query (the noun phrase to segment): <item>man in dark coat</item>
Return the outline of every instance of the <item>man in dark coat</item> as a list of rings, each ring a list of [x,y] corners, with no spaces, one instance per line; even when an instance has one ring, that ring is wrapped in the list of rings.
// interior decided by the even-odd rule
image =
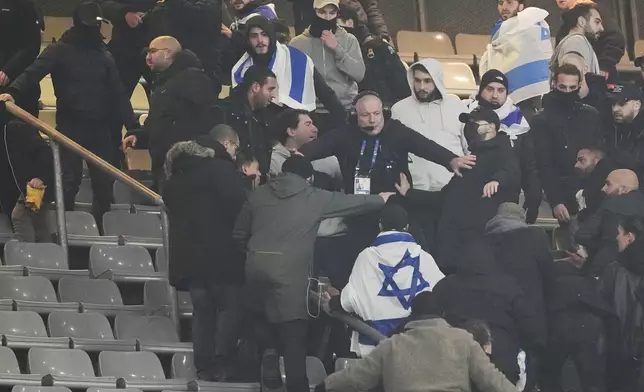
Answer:
[[[0,93],[4,91],[37,57],[40,51],[41,37],[41,26],[36,3],[32,0],[0,0],[0,7],[0,62]],[[38,113],[38,101],[40,94],[40,87],[32,86],[31,91],[26,92],[21,99],[16,104],[36,117]]]
[[[438,296],[444,311],[445,318],[452,326],[462,326],[469,320],[476,319],[486,321],[490,327],[492,333],[493,347],[491,358],[492,363],[514,384],[519,380],[519,369],[517,357],[521,348],[527,351],[537,351],[545,345],[545,331],[538,321],[535,310],[526,299],[524,292],[517,284],[515,279],[501,272],[495,262],[494,249],[482,240],[468,243],[456,263],[458,273],[446,277],[436,284],[432,292]]]
[[[195,139],[199,135],[209,132],[216,123],[215,107],[217,96],[207,76],[202,69],[199,59],[191,51],[183,50],[177,39],[165,36],[154,39],[150,44],[146,61],[152,71],[158,73],[150,101],[150,111],[143,128],[137,131],[128,133],[122,142],[124,151],[127,147],[148,148],[152,162],[152,171],[155,177],[155,189],[162,189],[160,183],[164,181],[163,165],[167,152],[176,142]]]
[[[606,193],[607,198],[598,210],[581,224],[575,235],[575,239],[578,244],[584,246],[588,249],[589,259],[584,265],[584,272],[591,276],[599,277],[607,265],[617,258],[617,245],[615,237],[619,223],[622,219],[628,216],[637,216],[644,217],[644,193],[640,192],[638,179],[634,172],[624,169],[611,172],[602,191]]]
[[[607,195],[602,191],[606,183],[607,176],[616,168],[610,157],[607,156],[602,147],[592,146],[580,148],[577,154],[577,161],[574,166],[581,178],[581,197],[583,201],[580,206],[578,217],[579,222],[583,222],[597,211]]]
[[[105,48],[100,30],[102,11],[96,2],[85,2],[77,5],[73,15],[73,27],[66,31],[58,42],[47,47],[40,55],[8,88],[9,95],[0,96],[0,100],[20,99],[31,92],[47,74],[51,75],[57,100],[56,123],[59,130],[64,134],[107,161],[112,161],[116,143],[113,139],[113,126],[121,129],[124,124],[129,131],[140,128],[129,100],[123,89],[113,57]],[[81,184],[83,167],[81,157],[67,149],[61,149],[61,157],[63,173],[64,200],[66,209],[73,210],[76,195]],[[94,200],[93,213],[98,223],[102,218],[102,214],[110,209],[112,194],[112,181],[109,176],[93,165],[89,165]]]
[[[286,160],[282,167],[282,173],[257,189],[249,198],[239,215],[232,236],[247,254],[246,267],[246,290],[249,308],[262,319],[269,322],[276,337],[261,343],[265,351],[263,361],[264,385],[270,389],[278,389],[281,385],[281,378],[279,374],[277,353],[273,350],[280,341],[283,348],[284,365],[287,376],[287,392],[309,391],[305,362],[307,341],[308,299],[308,290],[314,255],[314,245],[320,222],[324,219],[365,213],[379,209],[391,194],[373,195],[348,195],[338,192],[330,192],[315,188],[307,182],[312,180],[313,167],[305,157],[295,156]]]
[[[531,133],[535,136],[536,156],[542,183],[547,199],[554,211],[555,218],[561,223],[568,224],[579,209],[576,200],[575,195],[580,188],[579,177],[574,168],[578,150],[585,146],[601,145],[602,140],[601,119],[597,110],[580,102],[579,90],[581,86],[582,74],[573,64],[564,64],[556,70],[553,79],[554,89],[543,98],[543,110],[533,117]]]
[[[638,86],[629,82],[628,84],[616,85],[611,91],[611,99],[613,103],[613,116],[615,124],[615,131],[608,140],[613,158],[621,167],[625,167],[635,171],[640,179],[644,181],[644,95]]]
[[[165,166],[168,179],[164,185],[162,194],[169,211],[170,227],[170,283],[179,290],[189,290],[194,308],[193,313],[193,331],[194,361],[199,379],[210,381],[225,381],[226,367],[231,366],[231,357],[237,341],[237,322],[240,313],[239,292],[244,282],[244,255],[237,248],[232,238],[233,227],[238,214],[246,198],[244,183],[234,162],[240,141],[233,129],[225,125],[218,125],[207,135],[200,136],[196,141],[179,142],[170,149]]]

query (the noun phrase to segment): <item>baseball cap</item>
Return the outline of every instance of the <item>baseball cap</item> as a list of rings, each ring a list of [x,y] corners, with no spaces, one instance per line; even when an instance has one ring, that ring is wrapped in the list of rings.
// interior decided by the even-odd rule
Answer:
[[[89,26],[98,26],[104,21],[102,10],[99,4],[94,1],[80,3],[74,10],[75,15],[82,24]]]
[[[644,67],[644,55],[641,56],[635,59],[635,66],[638,67]]]
[[[616,85],[609,90],[609,94],[611,99],[614,103],[622,103],[633,100],[642,100],[642,92],[640,88],[636,85],[632,83],[627,83],[625,84],[620,84]]]
[[[501,129],[500,128],[500,120],[497,114],[492,110],[487,108],[481,107],[477,107],[470,113],[464,113],[460,114],[459,119],[460,122],[465,124],[470,122],[483,121],[491,124],[495,124],[497,130]]]
[[[333,5],[337,7],[339,10],[339,0],[314,0],[313,4],[313,8],[316,9],[321,9],[325,7],[327,5]]]

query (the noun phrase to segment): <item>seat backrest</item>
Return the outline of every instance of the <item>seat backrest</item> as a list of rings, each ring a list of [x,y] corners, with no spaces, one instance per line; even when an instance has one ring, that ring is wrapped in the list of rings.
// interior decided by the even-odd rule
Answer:
[[[122,352],[104,351],[99,354],[99,371],[101,376],[123,378],[127,381],[140,380],[154,381],[157,380],[165,380],[164,371],[158,358],[153,352]]]
[[[31,374],[45,375],[50,374],[56,376],[89,377],[95,377],[94,370],[90,358],[86,352],[78,349],[60,349],[38,348],[30,348],[28,356],[29,369]]]
[[[326,370],[321,360],[315,357],[308,356],[306,359],[306,368],[307,376],[310,385],[318,385],[323,383],[327,376]]]
[[[57,302],[56,294],[51,283],[47,278],[40,276],[6,276],[0,275],[0,299],[8,299],[32,301],[45,302]]]
[[[446,90],[460,90],[477,89],[476,82],[471,68],[466,63],[442,63],[444,75],[444,82]]]
[[[15,355],[12,349],[6,347],[0,346],[0,374],[14,374],[18,375],[22,373],[21,372]]]
[[[94,217],[89,213],[81,211],[65,211],[67,233],[73,235],[99,236],[99,232]]]
[[[157,271],[166,275],[168,275],[169,271],[169,268],[168,261],[166,257],[165,250],[162,248],[158,248],[155,254],[155,262]]]
[[[397,34],[397,41],[399,53],[412,53],[416,52],[422,55],[432,54],[439,55],[455,55],[451,40],[447,34],[440,32],[425,32],[400,30]]]
[[[90,250],[90,269],[95,277],[107,270],[111,270],[118,273],[153,273],[155,272],[151,257],[147,250],[141,246],[133,245],[116,245],[94,244]]]
[[[479,57],[482,56],[490,42],[490,35],[478,35],[466,34],[458,33],[455,38],[456,53],[460,55],[475,55]]]
[[[146,92],[144,88],[141,84],[137,83],[135,87],[132,95],[130,100],[134,110],[138,110],[149,111],[149,105],[148,98]]]
[[[17,385],[12,388],[11,392],[71,392],[70,388],[65,387],[41,386],[25,386]]]
[[[0,311],[0,334],[5,335],[27,337],[47,338],[48,336],[41,316],[34,312],[28,311]]]
[[[177,353],[173,355],[171,369],[171,377],[174,379],[180,379],[193,380],[197,379],[197,374],[192,353]]]
[[[59,297],[61,302],[81,302],[93,304],[112,305],[123,305],[122,296],[115,282],[109,280],[97,279],[95,280],[82,278],[64,277],[59,280]]]
[[[67,263],[63,250],[59,245],[52,243],[34,243],[20,242],[13,240],[6,243],[4,249],[4,260],[7,265],[20,265],[30,267],[35,267],[57,269],[69,269]]]
[[[619,64],[622,65],[631,65],[631,61],[629,56],[628,51],[626,51],[620,60]]]
[[[51,337],[65,337],[104,340],[114,340],[114,336],[108,320],[103,314],[96,313],[52,312],[48,318],[48,325]]]
[[[170,318],[158,316],[139,316],[135,315],[119,314],[115,320],[115,337],[121,340],[138,339],[142,342],[147,343],[176,343],[180,342],[175,324]]]
[[[158,216],[151,214],[132,214],[126,211],[109,211],[103,215],[103,226],[105,235],[112,236],[116,236],[120,235],[144,238],[162,238],[161,222]]]
[[[13,233],[13,230],[11,222],[8,217],[4,214],[0,214],[0,234],[6,234]]]
[[[144,303],[147,315],[171,317],[176,299],[174,291],[167,281],[161,280],[152,280],[146,282],[144,288]]]

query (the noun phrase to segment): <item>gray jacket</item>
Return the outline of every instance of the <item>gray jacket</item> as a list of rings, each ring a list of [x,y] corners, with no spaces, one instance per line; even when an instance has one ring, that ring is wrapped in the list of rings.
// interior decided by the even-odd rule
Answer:
[[[353,100],[358,93],[358,84],[364,78],[365,66],[358,40],[342,28],[338,26],[335,36],[339,43],[338,49],[334,50],[327,48],[320,38],[311,36],[308,27],[303,33],[292,40],[289,44],[307,54],[312,60],[315,66],[326,82],[334,91],[345,108],[350,108]],[[318,111],[325,112],[322,104],[318,101]]]
[[[407,326],[408,331],[381,342],[369,355],[341,372],[330,375],[325,381],[325,390],[330,391],[368,391],[383,383],[384,391],[409,392],[417,391],[432,392],[468,392],[472,390],[471,385],[475,385],[480,392],[516,392],[517,388],[505,378],[503,374],[495,368],[479,345],[467,331],[451,327],[444,319],[437,318],[410,322]]]
[[[598,59],[592,45],[584,35],[580,33],[574,33],[564,37],[554,50],[550,63],[551,75],[562,63],[563,57],[567,54],[573,52],[579,53],[584,59],[588,67],[588,72],[598,74],[601,72]]]
[[[299,319],[308,319],[307,305],[308,287],[308,280],[313,263],[313,250],[320,222],[326,218],[350,216],[373,211],[385,205],[383,199],[376,195],[349,195],[321,190],[313,187],[300,177],[290,173],[282,173],[252,193],[239,215],[232,236],[247,253],[246,268],[246,299],[251,309],[258,312],[264,312],[270,322],[282,322]]]

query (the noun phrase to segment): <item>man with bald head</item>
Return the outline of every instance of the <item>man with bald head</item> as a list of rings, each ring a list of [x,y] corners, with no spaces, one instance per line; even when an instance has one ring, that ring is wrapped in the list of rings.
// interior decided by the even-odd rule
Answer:
[[[586,274],[597,277],[601,275],[604,268],[610,263],[616,260],[618,250],[615,237],[619,223],[622,219],[628,216],[637,216],[644,217],[644,195],[639,189],[639,183],[637,175],[632,170],[620,169],[610,173],[606,181],[603,191],[607,197],[598,210],[580,225],[575,237],[577,243],[587,248],[589,253],[589,258],[584,264],[583,270]]]
[[[146,63],[151,71],[157,75],[151,96],[149,114],[143,128],[139,131],[128,133],[123,141],[123,149],[130,147],[148,149],[152,160],[152,169],[155,179],[155,188],[160,189],[159,184],[165,177],[163,167],[167,151],[177,142],[196,139],[200,135],[205,134],[213,128],[216,120],[212,110],[218,96],[207,74],[203,71],[201,63],[194,53],[183,49],[177,39],[169,36],[162,36],[154,39],[147,48]]]

